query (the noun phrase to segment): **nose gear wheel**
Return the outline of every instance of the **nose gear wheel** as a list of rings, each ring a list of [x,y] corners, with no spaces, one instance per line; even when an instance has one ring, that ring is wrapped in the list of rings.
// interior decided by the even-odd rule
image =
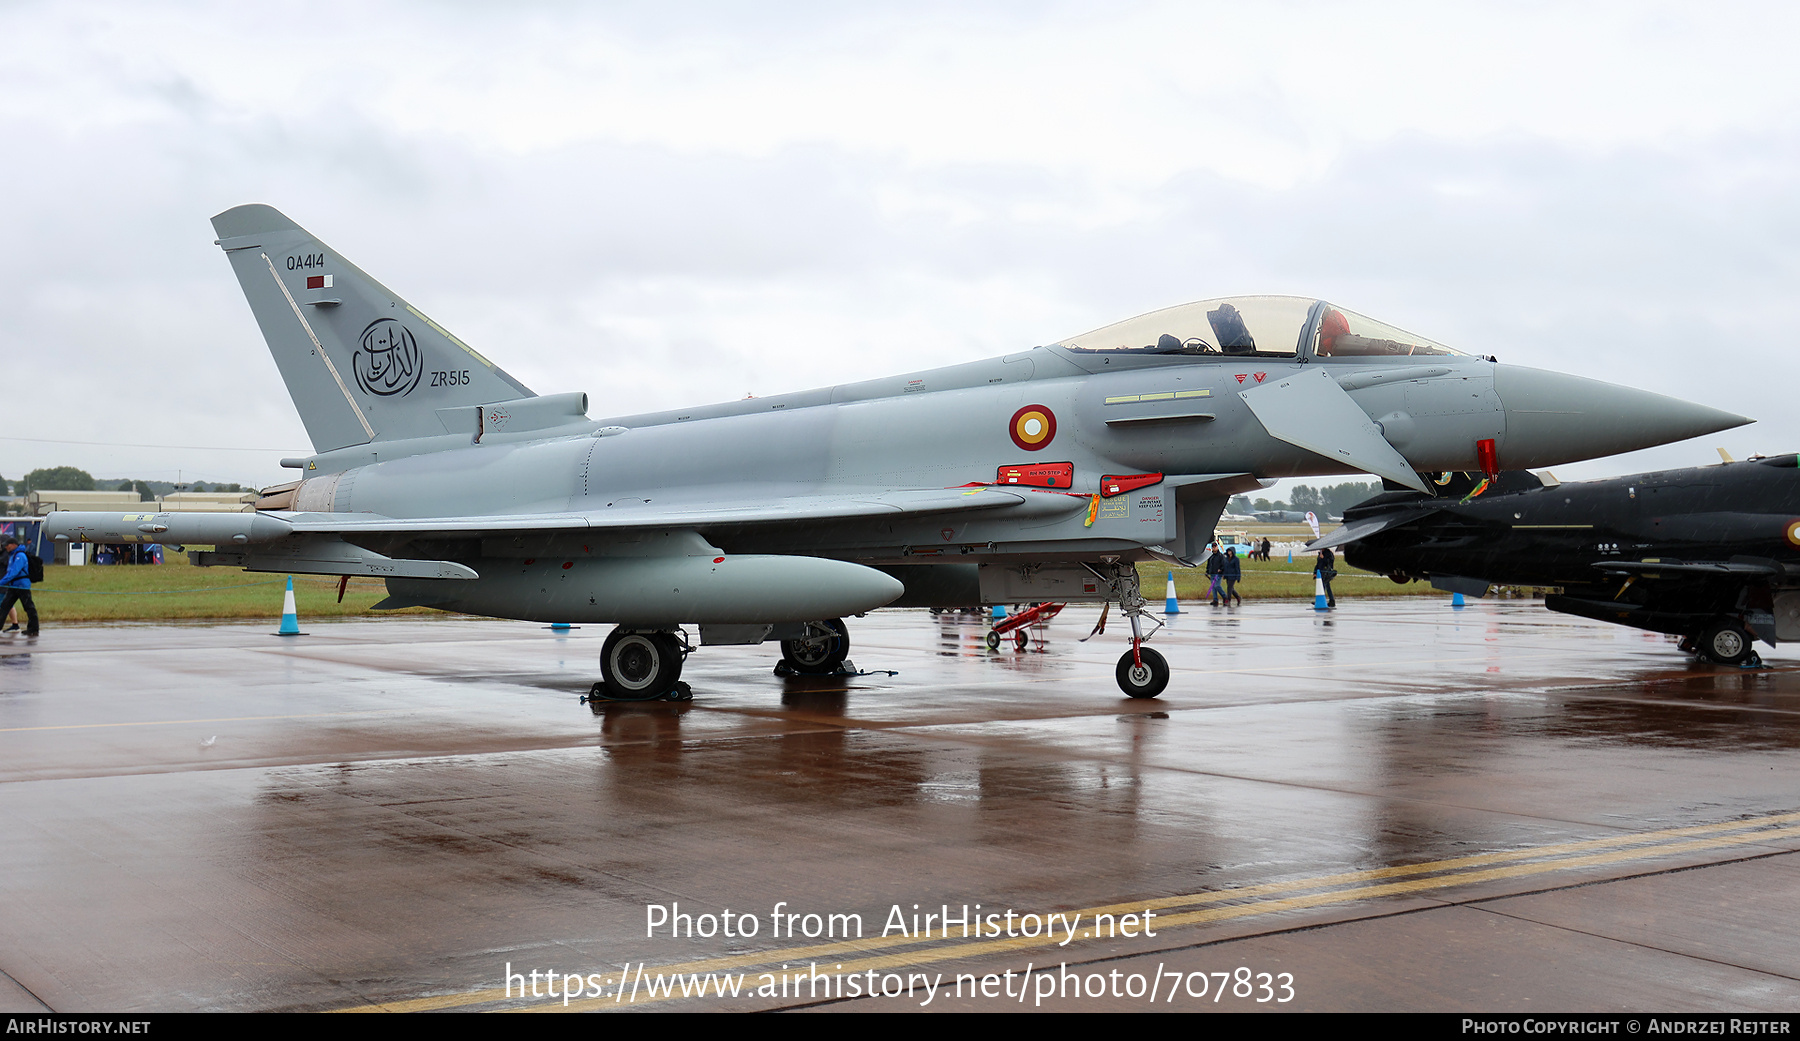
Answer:
[[[1119,686],[1129,697],[1137,699],[1155,698],[1166,688],[1170,675],[1166,660],[1154,649],[1139,647],[1135,657],[1132,651],[1128,651],[1120,658],[1115,671],[1115,676]]]
[[[1159,620],[1148,635],[1143,630],[1146,602],[1141,593],[1140,578],[1134,565],[1114,560],[1100,566],[1086,565],[1096,576],[1113,583],[1119,594],[1119,604],[1132,629],[1132,647],[1120,659],[1115,671],[1115,678],[1121,690],[1132,699],[1156,698],[1166,688],[1170,674],[1166,661],[1159,653],[1142,645],[1162,624]]]

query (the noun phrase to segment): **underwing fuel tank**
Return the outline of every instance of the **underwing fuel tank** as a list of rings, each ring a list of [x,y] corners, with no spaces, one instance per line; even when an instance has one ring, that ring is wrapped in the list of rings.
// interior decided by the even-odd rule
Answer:
[[[801,556],[714,554],[703,556],[684,556],[482,559],[473,563],[482,576],[472,581],[449,583],[409,579],[388,579],[395,607],[415,604],[490,616],[553,622],[613,622],[629,627],[651,627],[690,623],[775,623],[855,615],[884,606],[903,595],[903,583],[875,569],[841,561]]]

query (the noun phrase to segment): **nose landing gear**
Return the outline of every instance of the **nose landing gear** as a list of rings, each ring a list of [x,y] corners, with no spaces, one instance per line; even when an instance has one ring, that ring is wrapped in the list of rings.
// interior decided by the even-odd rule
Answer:
[[[1165,658],[1156,651],[1143,646],[1148,637],[1143,631],[1146,601],[1141,594],[1139,575],[1134,565],[1115,561],[1111,564],[1112,578],[1119,592],[1119,603],[1132,629],[1131,649],[1120,658],[1115,670],[1115,678],[1122,691],[1133,699],[1155,698],[1163,692],[1171,676]]]

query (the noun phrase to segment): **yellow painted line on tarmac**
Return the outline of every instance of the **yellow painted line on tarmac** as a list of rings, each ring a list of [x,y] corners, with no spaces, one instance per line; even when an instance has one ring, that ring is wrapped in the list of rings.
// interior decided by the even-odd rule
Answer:
[[[1382,879],[1465,869],[1488,864],[1553,857],[1611,847],[1640,846],[1669,839],[1768,827],[1800,821],[1799,812],[1715,824],[1691,826],[1453,858],[1443,860],[1214,891],[1207,893],[1112,905],[1091,909],[1085,913],[1125,913],[1146,908],[1153,910],[1196,905],[1302,889],[1321,888]]]
[[[1800,811],[1732,821],[1627,834],[1485,854],[1101,906],[1059,913],[1079,919],[1188,907],[1204,908],[1157,917],[1158,930],[1464,886],[1479,883],[1633,861],[1800,836]],[[946,942],[943,938],[905,936],[858,939],[661,965],[653,970],[667,980],[675,975],[804,962],[844,955],[874,954],[831,965],[831,974],[853,974],[1060,945],[1051,935]],[[409,1012],[464,1007],[514,999],[503,987],[341,1009],[345,1012]],[[691,997],[680,993],[652,997],[641,991],[634,997],[604,997],[530,1005],[514,1011],[583,1011],[636,1006]],[[1253,898],[1309,889],[1326,891],[1267,900]],[[1434,875],[1400,882],[1383,881],[1415,875]],[[923,950],[895,950],[931,944]]]
[[[1536,864],[1527,864],[1396,883],[1382,884],[1189,912],[1157,918],[1156,929],[1195,925],[1461,886],[1483,881],[1530,876],[1574,868],[1621,862],[1761,841],[1771,837],[1800,837],[1800,827],[1771,830]],[[1062,945],[1050,935],[943,944],[927,949],[831,964],[823,975],[850,975]],[[607,1008],[695,999],[699,995],[673,992],[677,985],[671,984],[672,992],[652,996],[583,999],[564,1005],[545,1003],[506,1010],[524,1012],[596,1011]],[[681,970],[659,966],[656,971],[668,979],[672,973],[714,969],[713,963],[703,962]],[[810,966],[775,971],[806,976]]]

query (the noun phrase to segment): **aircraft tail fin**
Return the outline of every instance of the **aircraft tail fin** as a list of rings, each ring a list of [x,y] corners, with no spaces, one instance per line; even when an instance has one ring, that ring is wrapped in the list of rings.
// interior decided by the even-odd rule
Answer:
[[[439,410],[536,396],[533,392],[271,206],[252,204],[233,208],[213,217],[213,224],[315,448],[319,453],[357,444],[446,434]]]

